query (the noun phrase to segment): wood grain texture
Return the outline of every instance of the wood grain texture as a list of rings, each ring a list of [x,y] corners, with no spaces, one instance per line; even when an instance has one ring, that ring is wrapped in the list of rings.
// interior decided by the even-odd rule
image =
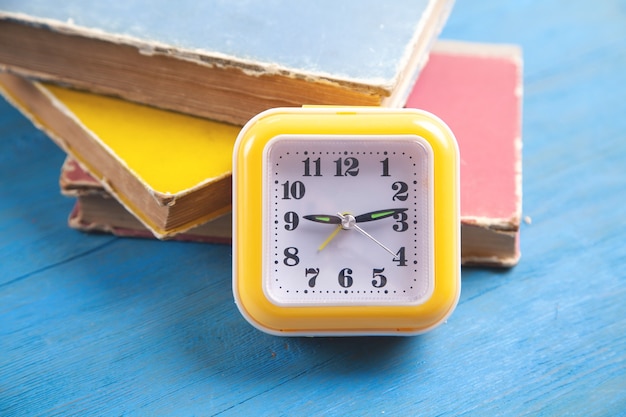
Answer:
[[[230,293],[230,250],[228,246],[126,239],[82,234],[67,228],[64,222],[73,202],[58,195],[57,177],[64,155],[4,101],[0,105],[0,414],[8,416],[41,415],[356,415],[566,415],[624,416],[626,405],[626,155],[624,104],[626,89],[626,4],[617,0],[592,3],[580,0],[511,2],[458,0],[443,35],[448,38],[482,42],[520,43],[525,57],[524,148],[524,214],[533,220],[522,225],[522,260],[511,270],[464,269],[460,305],[447,323],[429,334],[412,338],[277,338],[255,331],[239,316]]]

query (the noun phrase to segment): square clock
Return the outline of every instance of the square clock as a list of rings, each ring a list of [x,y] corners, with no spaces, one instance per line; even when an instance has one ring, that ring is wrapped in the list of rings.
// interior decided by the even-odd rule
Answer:
[[[411,335],[424,332],[443,322],[452,312],[458,300],[460,287],[459,155],[456,141],[450,129],[434,115],[420,110],[322,106],[297,108],[278,108],[261,113],[244,126],[235,144],[233,158],[233,294],[240,312],[254,326],[267,333],[286,336],[359,335]]]

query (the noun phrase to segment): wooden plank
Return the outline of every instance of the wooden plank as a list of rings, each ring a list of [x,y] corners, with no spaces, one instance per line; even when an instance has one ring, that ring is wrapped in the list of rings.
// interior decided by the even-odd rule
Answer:
[[[444,34],[447,38],[522,44],[525,56],[524,151],[524,215],[533,221],[522,224],[522,260],[511,270],[464,269],[460,304],[447,323],[433,332],[414,338],[275,338],[254,330],[238,315],[230,294],[230,255],[228,246],[125,239],[88,235],[66,229],[65,217],[72,204],[57,195],[58,168],[64,157],[5,103],[0,103],[0,185],[3,197],[0,207],[0,415],[89,415],[194,415],[494,415],[623,415],[626,405],[626,208],[624,204],[626,147],[623,97],[626,93],[626,33],[621,2],[548,1],[494,2],[458,2]]]
[[[71,207],[72,203],[61,197],[58,188],[58,178],[54,178],[59,165],[65,159],[63,153],[44,135],[34,129],[29,122],[2,100],[0,106],[0,193],[2,197],[0,207],[0,244],[1,262],[0,285],[15,280],[23,279],[34,273],[71,260],[98,247],[103,242],[86,241],[79,235],[69,232],[65,226],[67,215],[64,211]]]

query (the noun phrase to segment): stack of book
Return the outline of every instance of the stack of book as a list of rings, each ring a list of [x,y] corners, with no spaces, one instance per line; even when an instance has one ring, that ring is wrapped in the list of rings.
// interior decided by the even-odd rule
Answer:
[[[121,4],[94,4],[70,0],[57,5],[31,0],[0,6],[0,92],[69,155],[61,170],[61,192],[77,200],[68,222],[75,229],[127,236],[229,243],[231,234],[231,151],[240,127],[257,113],[273,107],[311,104],[413,107],[428,110],[442,118],[455,133],[461,152],[462,261],[467,265],[513,266],[519,260],[519,230],[521,214],[521,135],[522,59],[519,47],[436,40],[452,7],[452,0],[400,0],[392,4],[371,0],[296,2],[286,0],[237,2],[177,2],[175,10],[143,0],[130,0]]]

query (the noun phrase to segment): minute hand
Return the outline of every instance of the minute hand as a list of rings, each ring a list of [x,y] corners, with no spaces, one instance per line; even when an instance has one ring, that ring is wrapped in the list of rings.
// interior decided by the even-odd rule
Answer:
[[[357,223],[372,221],[378,220],[393,216],[397,214],[402,213],[408,210],[407,208],[398,208],[394,209],[389,209],[379,210],[362,214],[358,216],[354,216]]]

